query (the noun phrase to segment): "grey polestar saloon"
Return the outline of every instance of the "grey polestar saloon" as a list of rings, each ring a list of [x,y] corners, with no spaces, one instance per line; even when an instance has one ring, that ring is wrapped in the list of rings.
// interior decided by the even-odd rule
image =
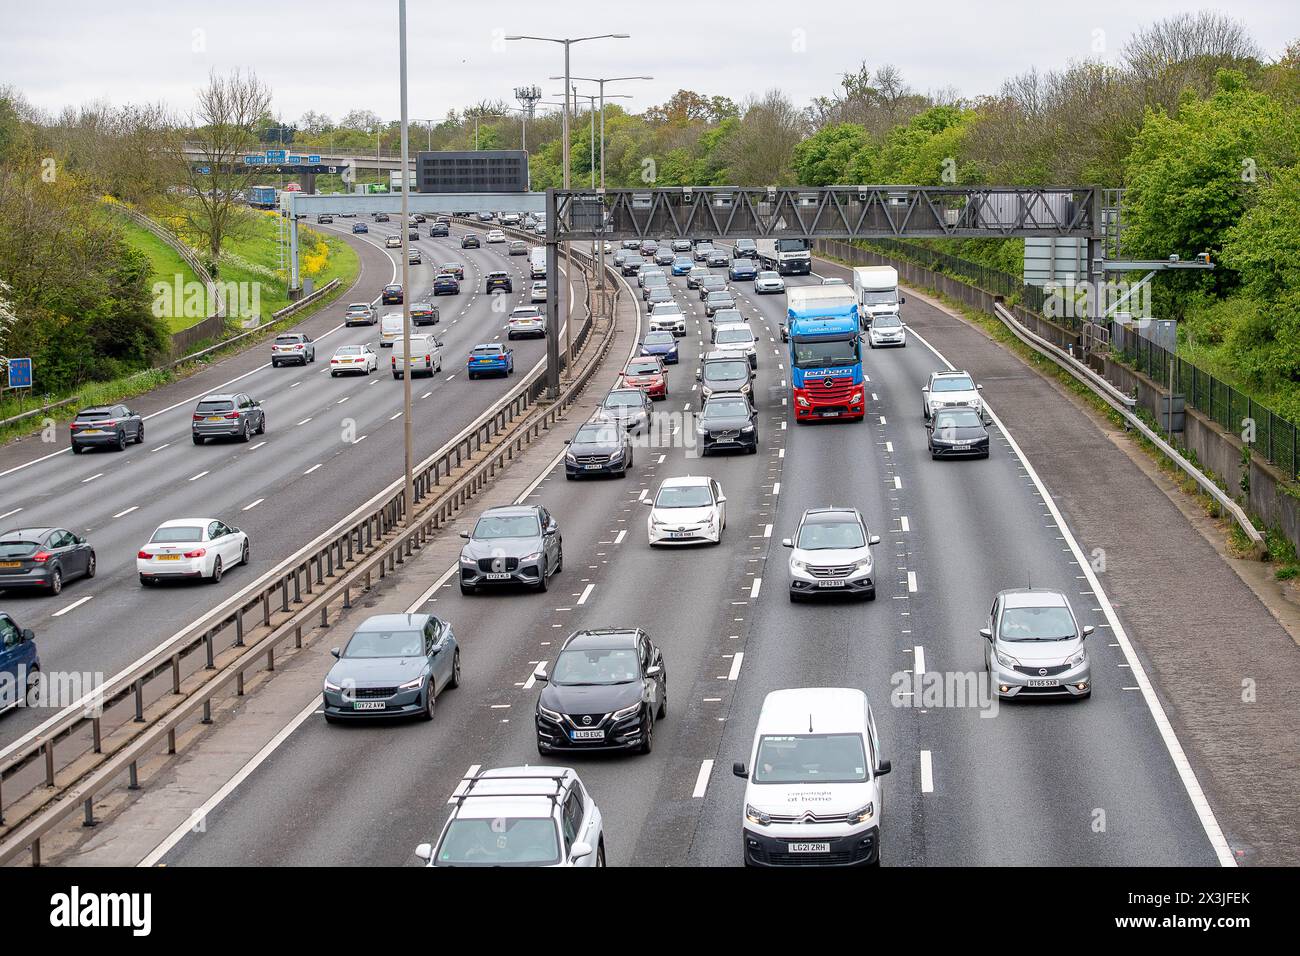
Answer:
[[[460,684],[460,651],[450,624],[432,615],[410,613],[375,615],[363,621],[343,648],[330,651],[338,659],[325,677],[323,687],[323,712],[327,722],[350,718],[387,717],[410,715],[432,720],[437,695]]]

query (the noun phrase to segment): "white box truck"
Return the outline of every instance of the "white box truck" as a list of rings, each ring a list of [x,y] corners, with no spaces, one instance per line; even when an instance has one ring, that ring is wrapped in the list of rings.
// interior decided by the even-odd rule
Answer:
[[[801,239],[761,239],[756,240],[757,256],[762,270],[776,270],[780,275],[795,274],[810,274],[812,257],[807,240]]]
[[[853,291],[858,303],[860,321],[863,328],[868,328],[876,315],[886,313],[899,315],[901,306],[906,300],[898,294],[898,271],[892,266],[868,266],[853,268]]]

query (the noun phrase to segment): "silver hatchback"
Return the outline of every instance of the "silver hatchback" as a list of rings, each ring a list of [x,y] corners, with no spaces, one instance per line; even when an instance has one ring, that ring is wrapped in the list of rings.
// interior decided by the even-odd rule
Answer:
[[[985,642],[985,663],[1000,697],[1039,696],[1062,696],[1086,698],[1091,694],[1090,665],[1084,641],[1095,629],[1091,625],[1080,627],[1068,600],[1063,593],[1047,589],[1015,588],[999,592],[990,611],[987,626],[979,631]]]

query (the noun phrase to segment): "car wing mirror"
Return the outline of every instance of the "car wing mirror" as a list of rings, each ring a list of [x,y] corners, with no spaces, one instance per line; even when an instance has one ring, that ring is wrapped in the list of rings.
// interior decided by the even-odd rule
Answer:
[[[341,657],[341,648],[335,647],[330,649],[330,654],[336,659]]]
[[[921,391],[925,392],[929,392],[929,387],[928,385],[926,386],[922,386]]]
[[[741,761],[737,761],[733,763],[733,775],[742,778],[748,778],[748,773],[745,762]]]
[[[1086,638],[1095,632],[1095,627],[1092,625],[1086,625],[1083,629],[1082,633],[1082,637]]]
[[[879,764],[875,769],[875,776],[882,776],[890,773],[892,769],[892,765],[890,760],[881,760]]]
[[[420,843],[415,850],[415,855],[420,859],[427,861],[431,861],[433,850],[431,843]]]
[[[881,539],[878,535],[871,535],[868,542],[869,546],[874,546],[879,544]]]
[[[540,682],[549,682],[549,675],[545,664],[539,664],[534,672],[535,679]]]
[[[652,665],[646,669],[645,675],[648,677],[656,677],[660,675],[663,669],[660,665]]]
[[[790,538],[783,538],[781,542],[782,546],[786,548],[793,548],[793,540]]]
[[[460,532],[459,537],[465,540],[469,540],[470,536],[468,532]]]
[[[642,505],[643,504],[648,507],[652,507],[654,503],[652,499],[647,498],[642,501]]]
[[[975,389],[982,391],[983,387],[982,384],[977,384]]]
[[[979,634],[985,639],[991,642],[993,638],[991,629],[986,627],[979,630]]]
[[[590,844],[584,841],[578,841],[573,844],[571,848],[570,857],[571,861],[575,861],[587,857],[593,852]]]
[[[24,642],[29,642],[35,640],[35,632],[30,628],[22,628],[20,632],[20,640]]]

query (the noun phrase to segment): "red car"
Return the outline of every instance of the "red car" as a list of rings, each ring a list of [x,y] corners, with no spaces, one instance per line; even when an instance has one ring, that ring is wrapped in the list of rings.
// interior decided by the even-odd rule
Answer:
[[[621,375],[625,386],[640,388],[653,400],[665,400],[668,394],[666,374],[659,358],[654,356],[642,356],[628,362]]]

